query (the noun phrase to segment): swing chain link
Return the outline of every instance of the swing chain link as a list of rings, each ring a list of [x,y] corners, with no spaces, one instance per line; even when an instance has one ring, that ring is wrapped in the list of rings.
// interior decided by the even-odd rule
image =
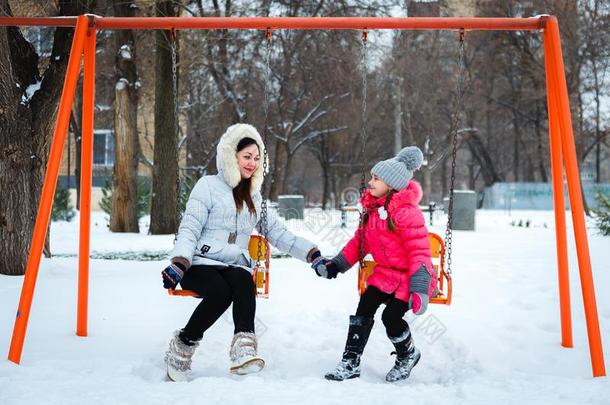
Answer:
[[[264,66],[264,101],[263,108],[264,114],[263,137],[263,180],[261,196],[262,196],[261,207],[261,234],[266,240],[267,236],[267,201],[265,193],[266,180],[268,167],[268,153],[267,148],[268,132],[267,128],[268,126],[269,106],[270,102],[269,98],[271,71],[270,63],[271,47],[272,32],[270,28],[268,28],[265,33],[266,44]],[[262,239],[258,238],[258,250],[256,267],[260,266],[260,259],[262,255]],[[265,267],[269,269],[269,259],[270,255],[266,251],[265,258]]]
[[[451,276],[452,272],[451,267],[452,261],[451,255],[452,253],[452,241],[453,209],[455,181],[456,162],[458,143],[458,127],[460,123],[460,112],[462,105],[464,92],[465,56],[464,40],[465,34],[464,28],[459,31],[458,64],[458,75],[456,96],[456,100],[451,125],[452,146],[451,157],[451,171],[448,210],[448,216],[445,234],[446,262],[447,266],[446,273]]]
[[[172,75],[172,97],[173,105],[174,127],[174,133],[176,145],[176,201],[175,234],[174,243],[176,242],[180,223],[182,218],[182,215],[180,209],[180,179],[179,156],[179,120],[178,97],[177,59],[177,51],[176,47],[177,37],[177,33],[175,29],[171,29],[169,37],[170,42]]]
[[[361,173],[360,197],[363,198],[366,188],[366,177],[365,170],[366,154],[367,132],[367,55],[367,46],[368,32],[364,30],[361,36],[361,49],[360,68],[362,77],[361,130]],[[364,227],[365,207],[361,207],[359,219],[359,254],[360,268],[364,269]]]

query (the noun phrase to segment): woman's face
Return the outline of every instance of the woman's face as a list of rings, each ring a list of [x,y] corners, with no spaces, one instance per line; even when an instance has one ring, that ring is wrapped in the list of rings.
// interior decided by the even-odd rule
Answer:
[[[368,184],[371,195],[376,198],[379,198],[387,194],[391,189],[387,184],[376,176],[377,175],[372,174],[372,176]]]
[[[256,144],[252,144],[237,152],[236,154],[239,168],[242,179],[247,179],[251,177],[254,173],[258,167],[260,158],[258,146]]]

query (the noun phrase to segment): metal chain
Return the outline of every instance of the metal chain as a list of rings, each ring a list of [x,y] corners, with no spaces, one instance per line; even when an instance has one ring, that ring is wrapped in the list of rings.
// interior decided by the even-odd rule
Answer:
[[[267,29],[265,33],[266,45],[264,67],[264,103],[263,108],[264,114],[263,137],[263,182],[261,190],[262,201],[261,204],[261,232],[266,240],[267,234],[267,201],[265,193],[266,180],[268,167],[268,153],[267,148],[268,132],[267,128],[268,126],[269,106],[270,102],[269,98],[271,75],[270,61],[271,49],[271,42],[272,34],[270,29]],[[258,249],[257,266],[260,266],[260,258],[262,255],[262,241],[259,237],[258,244]],[[265,258],[266,269],[269,267],[269,259],[270,255],[266,253]]]
[[[448,213],[447,225],[445,233],[445,243],[446,265],[447,263],[446,273],[450,276],[452,272],[451,268],[452,260],[451,256],[452,252],[452,236],[453,214],[453,206],[455,182],[456,160],[458,144],[458,129],[460,122],[460,114],[464,93],[465,52],[464,41],[465,32],[462,28],[459,33],[459,43],[457,60],[458,66],[458,78],[456,86],[456,97],[450,131],[452,138],[451,167]]]
[[[360,198],[364,195],[366,187],[366,179],[365,166],[366,158],[367,126],[368,123],[367,116],[367,44],[368,34],[366,30],[362,32],[361,39],[361,49],[360,68],[362,77],[361,130],[361,169]],[[360,267],[362,270],[364,263],[364,225],[365,207],[361,207],[359,222],[359,255]]]
[[[175,237],[174,242],[178,239],[177,238],[179,227],[182,217],[180,209],[180,179],[179,156],[179,151],[178,147],[179,141],[179,119],[178,96],[177,62],[177,52],[176,47],[177,37],[177,33],[173,28],[170,32],[170,43],[172,67],[172,98],[174,110],[173,112],[174,118],[174,133],[176,145],[176,211]]]

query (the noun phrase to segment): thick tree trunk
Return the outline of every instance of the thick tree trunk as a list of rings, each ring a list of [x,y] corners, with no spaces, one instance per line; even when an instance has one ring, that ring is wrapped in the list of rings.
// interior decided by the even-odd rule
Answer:
[[[33,163],[31,158],[32,144],[31,136],[23,136],[31,131],[31,113],[28,107],[20,104],[22,89],[18,87],[13,59],[9,47],[9,41],[6,28],[0,26],[0,76],[4,79],[0,80],[0,149],[0,186],[3,196],[0,200],[0,273],[10,275],[20,275],[24,274],[35,217],[30,209],[36,199],[30,192],[30,183],[32,179]],[[6,1],[0,0],[0,10],[5,14]]]
[[[114,119],[115,157],[113,179],[112,207],[110,217],[110,231],[115,232],[139,232],[137,207],[138,197],[137,192],[138,142],[137,122],[138,90],[139,85],[136,64],[135,36],[132,30],[118,30],[116,34],[116,80],[114,105],[115,111]],[[135,17],[134,3],[121,0],[115,0],[114,6],[115,16]]]
[[[175,132],[174,101],[172,91],[172,64],[170,38],[170,33],[166,31],[156,31],[155,52],[155,107],[154,164],[153,171],[151,217],[150,234],[170,234],[176,232],[178,227],[177,219],[178,201],[177,185],[178,177],[178,163],[177,136]],[[175,16],[174,1],[156,0],[156,16]]]
[[[137,192],[137,130],[135,126],[135,120],[137,116],[136,106],[131,99],[127,86],[121,87],[117,86],[115,93],[115,158],[113,180],[112,207],[110,217],[110,231],[115,232],[139,232],[137,213],[137,203],[138,199]]]
[[[41,78],[38,69],[38,56],[16,27],[0,27],[0,125],[0,188],[3,192],[3,197],[0,201],[0,274],[24,275],[34,226],[54,127],[74,29],[56,28],[48,67]],[[60,15],[80,15],[88,11],[86,2],[77,2],[62,0],[60,4]],[[0,15],[10,15],[11,11],[7,0],[0,0]]]

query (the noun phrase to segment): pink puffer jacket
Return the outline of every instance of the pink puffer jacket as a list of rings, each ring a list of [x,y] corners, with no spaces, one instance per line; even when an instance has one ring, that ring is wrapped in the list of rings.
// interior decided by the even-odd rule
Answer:
[[[368,285],[374,286],[386,293],[395,293],[395,298],[408,302],[409,298],[409,277],[424,265],[431,275],[428,295],[432,296],[437,287],[437,280],[431,261],[431,252],[424,217],[418,206],[423,194],[421,186],[416,181],[411,180],[406,188],[393,195],[388,207],[388,214],[394,221],[395,229],[392,233],[388,228],[387,219],[380,219],[379,208],[383,207],[386,197],[374,198],[368,190],[361,199],[362,207],[369,212],[369,218],[364,229],[364,240],[363,255],[370,253],[377,264],[367,281]],[[342,250],[342,255],[351,267],[359,261],[359,243],[361,228],[359,228],[354,236]]]

